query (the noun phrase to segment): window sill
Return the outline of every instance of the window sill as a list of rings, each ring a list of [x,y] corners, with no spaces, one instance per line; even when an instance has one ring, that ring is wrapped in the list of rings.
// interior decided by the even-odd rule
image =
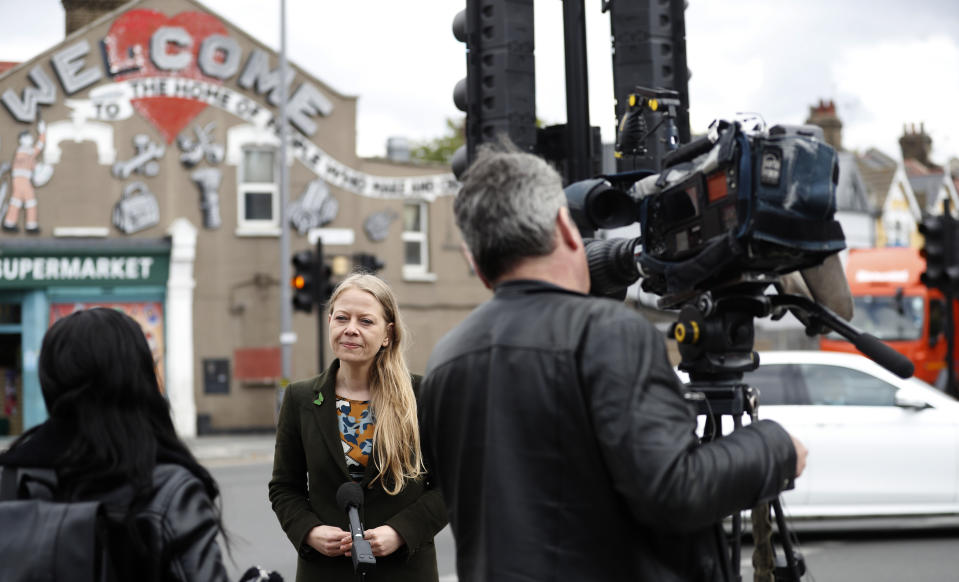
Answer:
[[[235,231],[235,235],[239,237],[277,237],[281,235],[281,229],[275,226],[265,227],[248,227],[238,226]]]
[[[438,276],[434,273],[418,271],[413,272],[404,270],[403,277],[403,281],[414,282],[435,282]]]

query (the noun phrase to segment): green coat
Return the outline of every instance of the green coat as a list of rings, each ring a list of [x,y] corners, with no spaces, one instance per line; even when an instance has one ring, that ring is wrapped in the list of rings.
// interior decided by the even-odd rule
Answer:
[[[330,525],[349,531],[347,515],[337,504],[334,496],[339,486],[349,480],[336,413],[335,376],[340,362],[334,361],[330,368],[315,378],[291,384],[285,392],[277,428],[273,474],[269,486],[269,497],[280,524],[299,553],[296,578],[298,582],[353,582],[358,579],[353,570],[351,558],[344,556],[332,558],[320,554],[304,543],[308,532],[316,525]],[[368,485],[376,473],[374,463],[370,462],[361,484],[364,492],[364,505],[360,517],[366,530],[388,524],[399,533],[406,543],[392,555],[378,558],[374,572],[366,577],[369,582],[438,581],[438,576],[433,538],[447,523],[446,510],[439,492],[426,478],[409,484],[397,495],[388,495],[378,483],[371,489]],[[420,377],[413,375],[414,392],[418,392]],[[323,395],[322,404],[315,404],[318,395]]]

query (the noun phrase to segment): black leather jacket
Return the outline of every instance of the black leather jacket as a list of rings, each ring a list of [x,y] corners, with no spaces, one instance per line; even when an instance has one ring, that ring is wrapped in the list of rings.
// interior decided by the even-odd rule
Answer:
[[[220,531],[214,504],[203,482],[189,470],[179,464],[159,463],[154,467],[152,497],[136,513],[137,528],[147,553],[163,566],[158,578],[167,582],[224,582],[228,580],[217,538]],[[56,468],[58,455],[65,449],[67,435],[60,432],[49,422],[19,447],[0,454],[0,466]],[[132,547],[126,531],[118,525],[110,529],[112,555],[120,578],[134,580],[148,579],[142,569],[150,567]],[[80,500],[93,499],[102,501],[111,520],[118,524],[124,520],[133,495],[132,487],[122,486],[108,491],[92,492],[80,496]]]
[[[668,362],[662,335],[638,313],[615,301],[589,297],[538,281],[513,281],[498,286],[493,299],[477,309],[439,343],[432,354],[422,388],[420,414],[424,453],[446,501],[457,548],[457,569],[461,582],[646,580],[650,581],[725,580],[729,576],[721,518],[771,497],[790,485],[797,459],[790,437],[777,423],[761,421],[702,446],[695,435],[696,415],[681,395],[682,385]]]
[[[148,531],[148,550],[155,556],[162,556],[166,571],[161,578],[166,581],[177,582],[207,581],[216,582],[228,580],[217,539],[219,529],[213,504],[200,480],[184,467],[171,464],[158,464],[153,471],[154,493],[148,504],[137,513],[137,520],[141,531]],[[122,502],[127,494],[122,489],[101,498],[109,509],[114,502]]]

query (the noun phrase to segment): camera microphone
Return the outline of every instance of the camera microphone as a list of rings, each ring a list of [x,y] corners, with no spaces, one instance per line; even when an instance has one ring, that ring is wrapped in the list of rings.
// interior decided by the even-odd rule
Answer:
[[[828,256],[822,264],[802,270],[801,275],[811,293],[813,299],[829,308],[847,321],[852,320],[854,307],[851,291],[841,262],[837,253]]]
[[[837,254],[827,256],[822,264],[786,274],[780,277],[781,292],[805,296],[831,310],[844,320],[848,321],[852,319],[854,307],[851,292],[840,260]],[[807,319],[803,314],[794,312],[797,318],[805,324]]]
[[[363,536],[364,529],[359,517],[359,510],[363,504],[364,496],[362,487],[353,481],[341,484],[336,493],[336,500],[338,505],[347,513],[352,541],[351,556],[355,573],[365,573],[373,570],[376,562],[369,541],[365,540]]]

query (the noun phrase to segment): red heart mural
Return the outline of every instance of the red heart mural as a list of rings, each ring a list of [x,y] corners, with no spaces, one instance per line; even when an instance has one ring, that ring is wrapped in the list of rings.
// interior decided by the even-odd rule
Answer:
[[[227,35],[226,27],[215,17],[207,13],[192,11],[178,13],[171,17],[150,9],[139,9],[126,12],[114,21],[107,35],[112,58],[126,59],[138,52],[143,55],[141,66],[134,71],[118,74],[115,80],[158,77],[177,77],[195,79],[214,84],[222,84],[221,80],[204,75],[197,66],[197,56],[204,38],[216,34]],[[133,106],[161,132],[168,143],[208,105],[203,102],[179,97],[157,96],[131,99]],[[192,56],[189,64],[181,70],[171,71],[157,69],[150,58],[151,37],[160,27],[181,27],[193,38],[190,48],[172,47],[171,52],[189,51]]]

